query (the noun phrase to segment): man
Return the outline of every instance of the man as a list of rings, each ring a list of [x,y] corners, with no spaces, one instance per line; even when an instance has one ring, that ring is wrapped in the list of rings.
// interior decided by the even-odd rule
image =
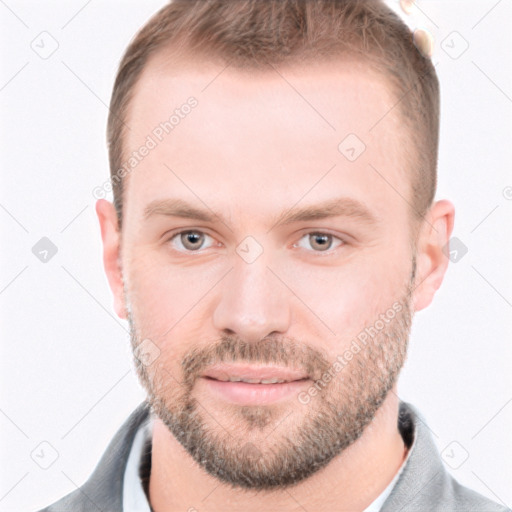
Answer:
[[[129,322],[136,369],[148,396],[117,433],[90,479],[80,489],[44,510],[51,511],[335,511],[500,511],[507,510],[457,483],[445,469],[420,412],[397,397],[397,379],[404,363],[413,314],[429,306],[449,264],[443,252],[453,230],[454,206],[446,200],[435,201],[440,92],[432,62],[415,47],[410,30],[379,0],[175,0],[150,20],[127,49],[114,86],[108,132],[114,204],[99,199],[96,208],[101,228],[106,273],[113,293],[116,313]]]

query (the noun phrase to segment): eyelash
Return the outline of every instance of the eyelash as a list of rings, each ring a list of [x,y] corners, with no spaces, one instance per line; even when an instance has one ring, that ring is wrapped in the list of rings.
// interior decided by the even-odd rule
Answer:
[[[302,235],[299,241],[305,237],[309,235],[325,235],[330,237],[334,240],[337,240],[341,242],[337,247],[324,251],[307,251],[315,253],[319,256],[328,256],[332,255],[341,247],[342,247],[348,243],[341,238],[331,233],[322,231],[318,231],[310,231]],[[201,234],[212,237],[206,233],[200,230],[192,229],[187,229],[175,233],[167,239],[166,243],[170,243],[176,238],[185,233],[192,233]],[[200,253],[202,249],[197,250],[193,251],[184,249],[186,250],[177,250],[178,252],[188,254]],[[293,245],[293,247],[298,247],[298,243]]]

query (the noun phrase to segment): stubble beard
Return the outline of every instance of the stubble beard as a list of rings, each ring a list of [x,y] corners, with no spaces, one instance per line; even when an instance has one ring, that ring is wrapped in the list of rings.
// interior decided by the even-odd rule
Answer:
[[[224,337],[206,347],[195,347],[186,353],[181,362],[181,376],[172,375],[161,357],[149,368],[134,356],[134,361],[139,379],[146,392],[152,414],[159,418],[195,461],[208,473],[233,487],[261,491],[290,487],[308,478],[353,444],[372,420],[397,380],[406,358],[407,348],[413,314],[411,296],[414,271],[405,293],[398,302],[402,307],[393,319],[364,345],[331,381],[306,405],[295,399],[291,406],[226,406],[226,414],[231,421],[215,422],[218,411],[208,412],[209,404],[199,400],[194,393],[194,384],[208,365],[221,362],[268,363],[304,369],[315,383],[334,364],[322,352],[306,344],[284,338],[270,338],[250,344],[236,337]],[[132,347],[134,351],[143,338],[138,332],[130,310],[128,317]],[[286,430],[278,427],[289,415]],[[253,442],[246,439],[259,439]]]

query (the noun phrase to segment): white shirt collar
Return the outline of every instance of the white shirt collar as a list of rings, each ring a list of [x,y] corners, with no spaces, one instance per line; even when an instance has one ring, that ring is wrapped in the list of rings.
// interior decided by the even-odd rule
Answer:
[[[406,457],[393,479],[384,490],[368,507],[363,510],[363,512],[379,512],[383,505],[386,500],[391,493],[403,470],[408,460],[414,446],[414,440],[412,445],[409,449]]]
[[[125,471],[123,490],[123,512],[151,512],[149,505],[139,474],[139,465],[143,457],[143,451],[147,441],[151,439],[153,421],[150,415],[147,421],[140,426],[135,436],[130,452]],[[384,490],[363,512],[379,512],[382,506],[390,494],[405,466],[414,447],[416,435],[414,441],[408,452],[407,456],[393,479]]]
[[[143,452],[146,441],[152,437],[152,427],[153,421],[150,414],[148,420],[140,425],[136,434],[131,448],[124,475],[123,494],[123,512],[151,512],[149,505],[139,474],[139,466],[144,454]]]

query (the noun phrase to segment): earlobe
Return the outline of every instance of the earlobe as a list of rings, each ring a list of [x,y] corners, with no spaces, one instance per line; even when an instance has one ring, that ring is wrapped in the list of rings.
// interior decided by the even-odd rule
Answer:
[[[96,211],[100,225],[103,248],[103,263],[108,282],[114,297],[114,308],[117,315],[123,319],[127,318],[124,296],[123,280],[120,253],[120,248],[121,238],[118,224],[116,211],[113,204],[103,199],[99,199],[96,204]]]
[[[414,285],[413,300],[415,311],[419,311],[429,306],[436,292],[441,285],[449,263],[447,247],[453,230],[455,211],[453,204],[446,200],[440,200],[433,204],[425,218],[417,244],[417,271]]]

